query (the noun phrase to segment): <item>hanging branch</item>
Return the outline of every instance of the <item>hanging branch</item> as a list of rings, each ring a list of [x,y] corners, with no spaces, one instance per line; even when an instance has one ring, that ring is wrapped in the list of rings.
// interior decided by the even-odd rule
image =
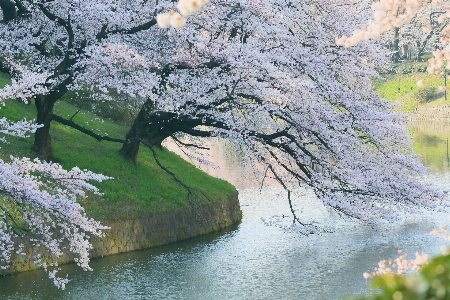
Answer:
[[[161,163],[157,156],[156,152],[152,146],[146,142],[142,140],[141,139],[141,143],[142,143],[150,149],[156,162],[159,167],[171,176],[174,180],[188,191],[188,197],[192,195],[192,191],[195,191],[201,194],[207,199],[211,202],[213,201],[204,193],[200,190],[191,187],[187,185],[172,172],[166,167]]]
[[[176,141],[178,143],[186,147],[194,147],[200,149],[206,150],[210,150],[210,148],[206,147],[199,146],[195,144],[190,144],[182,142],[177,138],[173,135],[170,135],[170,137]]]
[[[83,127],[70,120],[67,120],[59,116],[53,114],[52,116],[52,120],[53,120],[64,125],[71,127],[81,132],[94,138],[99,142],[103,140],[125,144],[127,142],[124,140],[116,138],[112,138],[108,136],[104,136],[94,133],[94,132]]]
[[[296,214],[294,209],[293,208],[291,196],[291,191],[285,184],[275,171],[272,166],[273,165],[268,164],[268,167],[271,171],[275,177],[275,178],[283,187],[288,193],[288,201],[291,213],[292,213],[293,219],[293,224],[297,223],[296,222],[305,228],[309,227],[310,226],[317,230],[319,229],[319,227],[311,223],[304,223],[300,221]],[[315,232],[311,230],[308,234],[311,234]],[[307,233],[303,233],[301,234],[307,235]]]
[[[73,121],[73,118],[82,110],[84,105],[87,100],[83,100],[81,104],[79,109],[70,117],[69,121]]]

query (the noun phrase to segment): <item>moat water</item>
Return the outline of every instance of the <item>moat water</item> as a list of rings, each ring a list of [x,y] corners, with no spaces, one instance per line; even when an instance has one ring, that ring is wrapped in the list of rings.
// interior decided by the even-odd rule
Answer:
[[[445,213],[422,213],[395,224],[385,224],[374,227],[347,220],[331,220],[335,226],[333,232],[306,236],[265,224],[264,220],[270,220],[274,215],[290,217],[284,190],[270,185],[259,192],[257,182],[245,181],[238,164],[222,159],[223,147],[217,147],[211,152],[219,158],[215,162],[223,167],[218,171],[210,169],[213,175],[223,177],[236,185],[239,189],[243,220],[239,225],[224,231],[156,248],[111,256],[92,260],[91,265],[95,271],[85,272],[74,264],[64,265],[61,272],[69,274],[70,281],[65,290],[57,290],[42,270],[33,271],[0,277],[0,299],[231,299],[294,299],[319,300],[338,299],[344,295],[366,293],[368,281],[363,278],[363,272],[371,271],[381,259],[397,257],[397,251],[401,249],[413,256],[416,251],[423,251],[430,254],[437,254],[444,240],[428,235],[432,228],[449,222]],[[443,189],[450,190],[450,166],[448,154],[448,140],[450,136],[450,129],[437,125],[436,129],[428,125],[415,124],[410,128],[415,140],[415,147],[422,155],[423,162],[430,168],[431,173],[423,179]],[[326,212],[309,191],[299,190],[296,197],[304,202],[304,213],[324,222],[330,221]]]

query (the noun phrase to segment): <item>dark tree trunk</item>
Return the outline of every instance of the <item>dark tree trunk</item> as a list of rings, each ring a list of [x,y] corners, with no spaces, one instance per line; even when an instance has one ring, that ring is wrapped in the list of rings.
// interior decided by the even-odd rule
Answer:
[[[139,149],[140,144],[140,140],[138,136],[137,135],[139,124],[140,117],[142,113],[142,109],[141,111],[136,118],[133,123],[132,126],[128,132],[127,132],[125,140],[126,140],[119,152],[123,157],[132,161],[136,164],[136,161]]]
[[[17,11],[16,6],[13,1],[7,0],[0,0],[0,7],[2,11],[3,15],[3,22],[6,23],[16,18],[17,16]]]
[[[399,49],[399,29],[397,26],[394,30],[394,34],[393,49],[392,60],[394,63],[398,63],[400,54]]]
[[[36,129],[33,149],[38,156],[46,160],[54,160],[53,151],[51,142],[50,129],[50,125],[52,118],[53,113],[54,101],[50,101],[44,95],[38,95],[35,100],[35,104],[37,111],[37,124],[43,125],[43,127]]]
[[[126,141],[119,152],[123,157],[132,161],[136,164],[136,161],[139,149],[140,143],[143,142],[147,145],[162,148],[162,142],[171,135],[165,131],[164,128],[160,128],[161,124],[157,122],[152,122],[152,116],[156,117],[150,113],[148,116],[142,109],[136,118],[132,126],[126,135]]]
[[[192,136],[205,137],[211,136],[210,132],[197,129],[196,126],[203,125],[226,128],[222,123],[202,115],[194,117],[188,115],[182,116],[172,112],[156,111],[152,102],[149,99],[143,106],[133,123],[125,138],[126,142],[120,151],[120,154],[127,159],[129,159],[136,163],[136,160],[139,149],[139,144],[142,143],[148,146],[161,148],[164,140],[169,137],[178,132],[183,132]]]
[[[120,150],[120,154],[124,157],[136,163],[136,161],[140,143],[142,142],[149,146],[161,148],[164,140],[175,132],[180,131],[179,127],[174,127],[174,123],[180,123],[177,119],[177,115],[169,112],[154,111],[154,105],[149,99],[141,109],[133,123],[125,138],[126,141]]]
[[[135,164],[136,162],[140,144],[140,140],[138,139],[133,139],[129,140],[126,140],[128,141],[124,144],[119,152],[124,158],[133,161]]]
[[[136,163],[138,153],[141,139],[146,137],[147,128],[149,125],[148,115],[150,114],[153,108],[153,104],[148,100],[143,106],[138,114],[135,119],[130,129],[127,133],[125,139],[126,141],[119,152],[123,157],[132,161]]]

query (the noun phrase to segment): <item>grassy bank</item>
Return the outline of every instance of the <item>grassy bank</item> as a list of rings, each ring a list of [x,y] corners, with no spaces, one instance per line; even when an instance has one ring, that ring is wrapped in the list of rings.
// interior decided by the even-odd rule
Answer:
[[[375,89],[380,96],[384,99],[392,101],[400,105],[399,110],[411,111],[420,106],[427,106],[445,104],[450,103],[450,101],[445,102],[444,96],[444,92],[439,91],[439,87],[444,85],[444,81],[442,77],[425,73],[415,73],[411,74],[398,74],[386,75],[384,80],[377,81],[374,85]],[[423,87],[418,87],[417,82],[422,79],[424,83]]]
[[[76,166],[109,176],[115,179],[96,184],[105,195],[102,197],[91,195],[86,199],[80,200],[89,216],[101,221],[134,219],[154,215],[177,211],[200,205],[230,196],[236,191],[232,185],[224,181],[210,176],[166,149],[157,150],[157,155],[162,164],[195,191],[190,196],[186,189],[174,181],[174,179],[157,165],[150,150],[142,146],[136,165],[124,159],[117,154],[122,144],[104,141],[100,142],[78,131],[53,121],[51,131],[54,152],[61,165],[67,169]],[[112,137],[123,138],[128,128],[102,119],[85,111],[81,111],[72,119],[76,123],[101,134],[107,134]],[[31,150],[33,138],[22,138],[6,137],[10,143],[1,145],[0,156],[3,160],[8,160],[10,155],[21,157],[34,157]],[[37,115],[33,103],[27,105],[16,101],[8,101],[5,107],[0,108],[0,117],[6,117],[11,120],[32,119]],[[76,112],[77,108],[65,102],[58,102],[55,109],[56,114],[68,118]],[[4,77],[0,77],[0,86],[9,81]]]

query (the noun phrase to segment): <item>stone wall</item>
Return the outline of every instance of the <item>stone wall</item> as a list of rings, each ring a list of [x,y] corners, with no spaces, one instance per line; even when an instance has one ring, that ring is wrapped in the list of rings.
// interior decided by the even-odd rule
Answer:
[[[241,220],[242,216],[238,199],[237,192],[234,196],[199,207],[187,208],[186,210],[175,213],[155,216],[142,219],[108,223],[105,223],[112,229],[105,231],[106,236],[102,238],[94,238],[92,241],[93,248],[90,252],[92,258],[97,257],[153,247],[202,235],[222,229],[237,223]],[[55,261],[55,258],[47,255],[45,249],[38,247],[33,247],[25,240],[17,240],[16,243],[24,243],[24,255],[13,254],[11,267],[5,270],[0,270],[0,274],[6,274],[24,271],[36,268],[33,257],[37,254],[41,255],[45,261],[50,262]],[[65,253],[56,260],[59,264],[74,262],[74,256],[69,253]]]
[[[433,106],[428,106],[420,107],[413,111],[407,115],[408,120],[413,122],[422,121],[437,121],[450,123],[450,103],[445,105]]]

